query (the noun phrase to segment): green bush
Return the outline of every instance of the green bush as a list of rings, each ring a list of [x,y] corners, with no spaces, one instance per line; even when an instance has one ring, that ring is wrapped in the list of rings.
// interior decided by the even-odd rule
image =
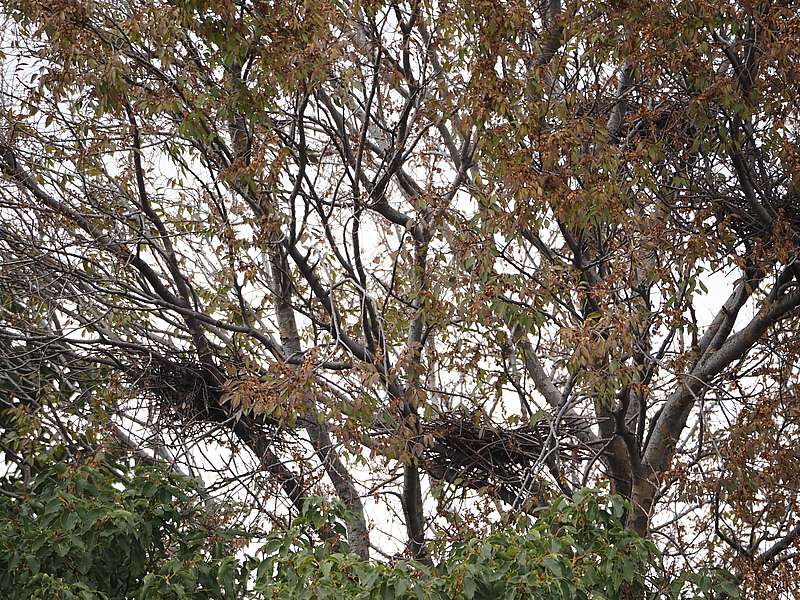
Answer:
[[[495,524],[487,535],[458,540],[439,540],[433,566],[403,559],[390,564],[367,561],[348,551],[345,540],[348,517],[342,505],[312,497],[288,530],[277,530],[268,536],[255,557],[236,552],[247,540],[240,532],[224,529],[205,511],[200,493],[193,481],[154,469],[139,468],[127,474],[107,465],[70,467],[60,463],[39,472],[30,482],[7,481],[0,497],[0,597],[10,600],[230,600],[234,599],[477,600],[611,600],[625,596],[639,598],[738,598],[736,587],[721,573],[688,574],[670,579],[659,575],[659,556],[654,544],[623,527],[626,504],[619,498],[584,489],[569,500],[563,498],[532,515]]]
[[[197,490],[191,480],[170,475],[155,469],[138,469],[123,477],[109,468],[84,466],[72,468],[59,464],[41,472],[25,487],[20,482],[0,498],[0,597],[10,600],[103,600],[181,598],[223,599],[236,597],[240,587],[238,562],[231,556],[230,533],[208,525]]]
[[[331,515],[342,516],[338,507],[307,506],[307,513],[290,532],[274,536],[265,543],[263,560],[257,565],[258,573],[256,588],[267,598],[291,599],[322,598],[389,599],[547,599],[618,598],[624,587],[642,587],[645,573],[657,553],[653,544],[626,530],[620,522],[625,507],[617,497],[605,498],[584,490],[571,501],[561,500],[530,518],[496,526],[488,536],[462,541],[447,548],[442,559],[433,567],[402,560],[392,566],[365,562],[348,553],[330,551],[330,545],[312,545],[303,533],[308,524],[319,524]]]

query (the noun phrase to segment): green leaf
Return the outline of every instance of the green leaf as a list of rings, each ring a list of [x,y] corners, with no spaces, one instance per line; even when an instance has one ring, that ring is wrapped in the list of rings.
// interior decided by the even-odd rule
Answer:
[[[543,566],[557,577],[561,577],[563,574],[563,570],[562,566],[559,561],[552,557],[548,556],[548,557],[543,558],[541,562]]]
[[[65,517],[63,525],[64,529],[68,531],[72,530],[79,521],[79,517],[77,513],[71,512]]]
[[[475,595],[476,589],[476,585],[474,580],[471,575],[467,575],[464,579],[463,584],[463,589],[466,600],[471,600]]]

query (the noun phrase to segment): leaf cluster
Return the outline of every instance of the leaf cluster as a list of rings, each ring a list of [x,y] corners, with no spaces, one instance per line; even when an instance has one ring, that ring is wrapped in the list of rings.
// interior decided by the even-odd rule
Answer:
[[[346,515],[340,503],[307,502],[304,513],[289,530],[272,535],[262,548],[263,557],[253,564],[257,574],[255,589],[269,599],[313,599],[342,598],[386,600],[404,599],[415,600],[564,599],[615,599],[631,593],[643,598],[713,598],[721,590],[731,598],[739,597],[736,588],[724,573],[685,574],[676,578],[665,579],[659,565],[659,553],[654,544],[625,528],[621,522],[628,507],[621,498],[583,489],[570,499],[562,498],[531,516],[500,520],[487,536],[477,536],[443,547],[439,561],[432,566],[400,558],[388,564],[370,563],[347,551],[342,545],[316,544],[307,534],[311,528],[318,529],[324,524],[343,535]]]
[[[196,482],[151,468],[139,468],[127,474],[106,466],[69,466],[59,463],[40,472],[27,485],[22,481],[16,482],[16,491],[7,490],[0,500],[0,596],[12,600],[105,600],[173,598],[233,599],[238,583],[234,581],[235,561],[230,555],[234,533],[216,527],[198,499]]]
[[[712,598],[715,590],[724,589],[730,598],[738,597],[734,586],[720,574],[704,573],[667,579],[659,575],[659,554],[654,544],[623,527],[622,519],[628,507],[622,499],[586,489],[569,499],[561,499],[527,517],[500,520],[488,534],[441,545],[437,562],[429,565],[399,557],[387,563],[366,561],[350,551],[344,539],[351,516],[341,502],[310,497],[289,529],[274,529],[254,557],[236,551],[247,539],[242,532],[224,529],[200,500],[197,482],[153,468],[138,468],[130,473],[104,463],[74,466],[58,463],[38,473],[32,481],[7,485],[0,501],[0,593],[10,600],[73,600],[172,599],[227,600],[235,598],[312,599],[338,598],[443,600],[448,599],[612,599],[631,592],[645,598]],[[316,532],[326,532],[322,541]]]

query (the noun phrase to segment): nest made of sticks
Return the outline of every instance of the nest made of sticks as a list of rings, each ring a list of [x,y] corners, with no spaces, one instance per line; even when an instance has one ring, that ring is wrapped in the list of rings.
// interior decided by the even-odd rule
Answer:
[[[556,429],[547,418],[510,428],[487,422],[471,414],[455,412],[442,414],[432,420],[421,425],[422,439],[429,441],[423,445],[422,461],[428,472],[441,479],[476,489],[490,487],[512,491],[521,490],[528,470],[533,466],[562,461],[573,461],[581,459],[586,450],[576,439],[577,425],[568,421],[562,422]]]
[[[795,192],[783,195],[775,201],[764,207],[761,212],[765,213],[767,217],[762,217],[757,209],[744,200],[736,199],[727,199],[718,201],[716,213],[718,221],[727,223],[730,228],[736,233],[741,242],[750,243],[759,240],[768,247],[773,244],[774,226],[776,222],[795,232],[800,231],[800,194]]]
[[[219,412],[219,399],[221,388],[213,373],[203,365],[190,359],[155,357],[143,366],[131,369],[131,374],[135,380],[137,387],[150,397],[157,400],[162,416],[179,416],[182,421],[192,417],[207,419],[209,411]]]

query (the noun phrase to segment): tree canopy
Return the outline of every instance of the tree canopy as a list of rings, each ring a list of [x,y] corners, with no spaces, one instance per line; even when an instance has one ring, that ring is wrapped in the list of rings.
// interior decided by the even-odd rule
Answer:
[[[674,572],[727,568],[752,599],[800,594],[798,341],[800,200],[800,6],[795,2],[727,1],[335,0],[3,0],[0,42],[0,438],[9,476],[31,482],[56,454],[69,464],[105,451],[194,477],[209,500],[247,505],[235,525],[256,539],[283,530],[318,496],[341,502],[349,515],[345,542],[359,560],[405,558],[428,568],[437,561],[436,540],[468,540],[501,519],[557,505],[587,486],[605,486],[628,503],[619,518],[628,533],[652,542]]]
[[[5,495],[0,500],[0,592],[10,600],[75,600],[176,599],[189,598],[204,600],[233,598],[243,587],[235,551],[240,542],[235,531],[220,528],[216,523],[225,516],[205,510],[197,494],[196,483],[150,467],[128,472],[102,463],[77,466],[59,463],[41,471],[29,482],[4,482]]]
[[[587,490],[536,511],[535,518],[510,519],[494,525],[489,535],[452,540],[442,539],[435,566],[399,558],[388,564],[370,562],[349,551],[346,541],[347,522],[352,519],[341,502],[309,497],[291,527],[271,532],[252,555],[242,550],[252,540],[245,531],[227,528],[230,507],[204,502],[196,481],[149,466],[130,470],[99,455],[81,466],[58,463],[38,472],[31,481],[6,480],[0,502],[0,592],[10,600],[203,600],[262,599],[299,600],[306,598],[472,600],[509,599],[616,599],[627,588],[646,598],[715,598],[714,589],[739,597],[735,584],[724,573],[704,572],[665,577],[656,547],[625,527],[621,519],[626,508],[619,497],[600,496]],[[313,533],[325,531],[323,541]]]

